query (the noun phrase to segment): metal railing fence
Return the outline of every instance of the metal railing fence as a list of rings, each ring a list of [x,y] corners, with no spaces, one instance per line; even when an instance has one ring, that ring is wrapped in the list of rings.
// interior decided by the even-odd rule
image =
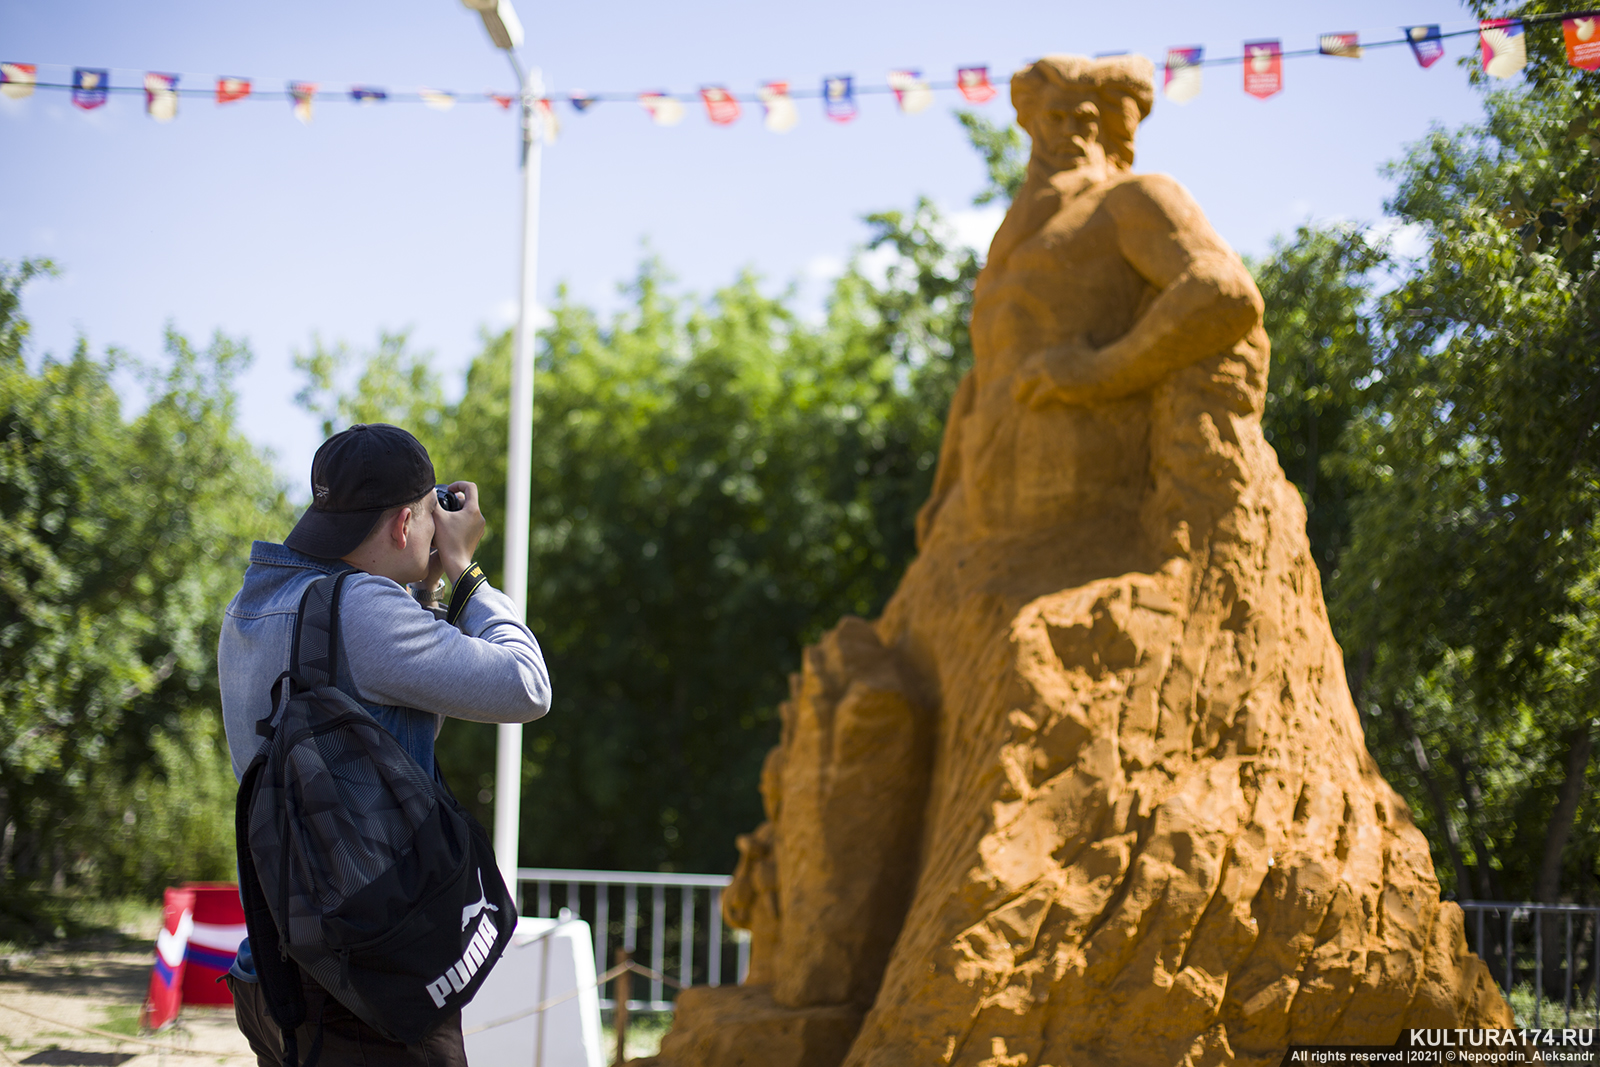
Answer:
[[[626,949],[634,959],[660,975],[671,976],[681,985],[721,985],[729,975],[742,984],[749,967],[749,938],[746,931],[725,928],[721,913],[721,894],[732,879],[723,875],[518,868],[519,911],[527,916],[554,917],[564,910],[589,923],[593,932],[596,974],[603,974],[613,965],[613,945]],[[657,976],[648,980],[648,999],[628,998],[631,1011],[672,1011],[676,992]],[[601,987],[601,1008],[614,1008],[614,980]],[[634,982],[635,990],[646,983]]]
[[[1600,1026],[1600,1005],[1595,994],[1600,968],[1600,907],[1568,904],[1468,901],[1457,901],[1465,913],[1468,946],[1484,960],[1511,1005],[1520,1026],[1556,1026],[1572,1026],[1574,1017],[1590,1026]]]
[[[522,913],[551,918],[565,910],[589,923],[593,932],[596,973],[604,973],[614,964],[613,947],[625,948],[637,962],[684,985],[722,985],[727,976],[742,984],[749,968],[749,933],[724,926],[720,899],[731,878],[722,875],[518,868],[519,905]],[[1600,971],[1600,907],[1579,905],[1458,900],[1465,914],[1468,945],[1486,963],[1522,1026],[1581,1024],[1600,1027],[1600,1000],[1596,989]],[[648,999],[629,999],[632,1011],[672,1011],[677,991],[657,977],[648,981]],[[601,989],[601,1008],[613,1009],[612,981]]]

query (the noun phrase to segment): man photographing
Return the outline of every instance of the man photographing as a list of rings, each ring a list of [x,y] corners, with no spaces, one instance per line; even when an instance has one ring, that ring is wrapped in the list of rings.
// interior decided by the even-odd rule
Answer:
[[[256,724],[273,715],[273,683],[292,666],[294,632],[303,596],[314,581],[346,571],[338,611],[337,687],[367,710],[428,776],[437,777],[433,744],[446,716],[482,722],[528,722],[548,712],[551,686],[539,646],[507,596],[491,587],[472,558],[486,528],[475,485],[461,480],[437,491],[433,464],[419,441],[398,426],[355,425],[323,442],[311,465],[312,504],[282,545],[256,541],[241,589],[226,610],[218,651],[223,713],[234,773],[240,777],[262,743]],[[466,1064],[458,1013],[414,1046],[387,1040],[300,970],[309,1020],[297,1042],[303,1050],[319,1039],[323,1064]],[[229,974],[238,1021],[262,1067],[282,1063],[282,1039],[264,1003],[247,940]],[[443,575],[454,587],[447,609],[422,605],[406,586],[422,589],[427,600]],[[442,506],[442,498],[459,504],[455,511]]]

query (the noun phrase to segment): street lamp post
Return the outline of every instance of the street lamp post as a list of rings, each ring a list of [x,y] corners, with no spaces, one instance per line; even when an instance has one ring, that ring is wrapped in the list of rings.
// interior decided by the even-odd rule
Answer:
[[[521,121],[522,219],[519,307],[513,348],[503,572],[503,587],[525,622],[527,606],[535,330],[533,321],[536,293],[540,168],[540,128],[535,109],[543,88],[538,69],[525,71],[514,50],[523,40],[522,27],[509,0],[463,0],[464,5],[478,12],[493,43],[505,52],[517,79]],[[523,724],[502,722],[497,729],[496,784],[494,794],[494,848],[503,878],[516,897]]]

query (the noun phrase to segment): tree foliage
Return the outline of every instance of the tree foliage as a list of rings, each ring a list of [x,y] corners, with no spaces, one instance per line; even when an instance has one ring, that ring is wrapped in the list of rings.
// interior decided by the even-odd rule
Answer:
[[[1435,130],[1395,165],[1390,225],[1420,236],[1424,249],[1416,258],[1392,257],[1346,229],[1304,229],[1256,270],[1267,300],[1274,361],[1266,427],[1288,472],[1307,498],[1311,536],[1371,747],[1386,772],[1413,804],[1447,888],[1462,896],[1555,900],[1599,897],[1600,813],[1590,799],[1596,681],[1594,626],[1600,361],[1595,342],[1596,254],[1586,193],[1600,176],[1587,130],[1593,76],[1570,73],[1548,32],[1529,32],[1532,73],[1528,86],[1485,94],[1485,121],[1455,131]]]
[[[45,266],[0,267],[0,707],[0,879],[68,881],[113,892],[154,890],[179,870],[191,877],[224,877],[232,868],[227,802],[233,782],[218,722],[215,651],[221,607],[236,588],[252,535],[285,533],[290,514],[265,462],[236,430],[233,377],[249,358],[243,345],[219,335],[203,350],[169,330],[165,365],[143,365],[121,353],[94,359],[83,342],[68,361],[45,358],[34,371],[23,357],[26,326],[17,309],[21,286]],[[146,382],[147,406],[128,420],[109,376],[119,366],[136,372]]]
[[[1386,260],[1385,249],[1357,226],[1301,227],[1291,238],[1275,240],[1270,256],[1251,265],[1265,301],[1264,325],[1273,343],[1263,430],[1289,476],[1300,489],[1308,514],[1308,533],[1325,588],[1350,537],[1352,491],[1350,442],[1344,431],[1355,417],[1380,405],[1385,382],[1377,370],[1378,348],[1369,316],[1375,281]]]
[[[1358,226],[1303,226],[1254,265],[1274,349],[1264,430],[1308,506],[1309,534],[1370,746],[1423,825],[1448,891],[1495,898],[1600,898],[1600,810],[1591,799],[1600,579],[1595,527],[1600,396],[1593,191],[1600,181],[1594,76],[1567,71],[1547,34],[1531,33],[1529,84],[1487,96],[1484,122],[1456,131],[1435,130],[1396,165],[1386,231],[1421,235],[1422,253],[1408,258]],[[876,614],[913,555],[913,516],[928,491],[948,401],[972,357],[967,328],[978,255],[958,246],[928,201],[908,211],[869,215],[870,245],[897,253],[881,277],[853,263],[814,322],[746,274],[704,300],[679,293],[659,263],[646,261],[626,290],[625,311],[606,318],[562,294],[537,346],[529,612],[553,668],[556,709],[524,735],[523,865],[729,870],[735,836],[760,820],[757,781],[801,647],[846,614]],[[258,455],[237,435],[231,381],[249,353],[220,334],[203,350],[171,332],[161,369],[144,368],[149,406],[127,418],[109,381],[121,354],[28,364],[17,293],[43,262],[0,271],[0,879],[130,889],[227,869],[230,778],[216,714],[215,629],[253,537],[280,538],[293,518]],[[501,563],[511,336],[486,334],[460,400],[450,401],[428,358],[398,332],[363,354],[316,341],[295,360],[306,381],[300,400],[329,431],[355,420],[406,424],[430,448],[441,477],[477,480],[491,521],[479,558],[496,578]],[[439,760],[461,795],[487,818],[493,799],[493,728],[453,721],[440,737]],[[969,113],[958,117],[990,175],[979,202],[1010,200],[1025,175],[1026,137]]]
[[[972,146],[984,160],[989,184],[973,199],[978,206],[997,201],[1009,204],[1025,181],[1030,148],[1028,136],[1017,126],[997,124],[972,111],[957,111],[955,115]]]
[[[837,283],[823,322],[806,323],[747,274],[703,303],[673,295],[660,265],[647,261],[628,290],[630,309],[608,321],[562,297],[539,341],[535,410],[530,620],[547,653],[557,692],[554,712],[525,735],[522,862],[549,865],[727,870],[734,860],[733,838],[760,820],[757,780],[801,646],[845,615],[877,613],[914,552],[913,519],[931,483],[945,408],[970,357],[964,318],[978,262],[970,251],[955,249],[930,203],[911,212],[872,216],[873,244],[893,245],[899,255],[881,282],[852,267]],[[491,509],[491,528],[479,557],[500,570],[505,441],[510,337],[492,338],[470,368],[464,399],[444,411],[435,459],[441,470],[477,481]],[[485,810],[492,795],[492,729],[452,722],[440,740],[441,765]]]

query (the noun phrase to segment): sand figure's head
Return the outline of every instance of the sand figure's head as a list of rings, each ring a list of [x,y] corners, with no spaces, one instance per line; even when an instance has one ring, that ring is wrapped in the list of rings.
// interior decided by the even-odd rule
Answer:
[[[1057,54],[1039,60],[1012,75],[1011,92],[1019,123],[1032,137],[1032,158],[1050,173],[1083,168],[1125,170],[1132,166],[1137,125],[1149,114],[1153,100],[1153,64],[1143,56],[1131,55],[1095,59]]]

